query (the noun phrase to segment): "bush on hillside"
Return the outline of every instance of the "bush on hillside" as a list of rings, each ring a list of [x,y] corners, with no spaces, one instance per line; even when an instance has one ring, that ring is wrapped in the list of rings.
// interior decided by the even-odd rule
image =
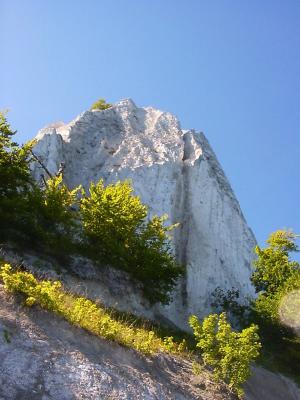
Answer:
[[[167,232],[172,230],[175,226],[164,226],[166,216],[160,217],[155,216],[148,221],[147,216],[148,211],[146,206],[142,204],[138,196],[132,195],[133,189],[128,181],[111,184],[105,187],[101,179],[96,185],[92,183],[89,189],[89,195],[84,195],[81,201],[80,210],[84,235],[91,253],[98,259],[126,271],[133,277],[143,283],[145,293],[151,302],[160,301],[166,303],[171,299],[169,293],[174,286],[178,277],[182,274],[183,270],[176,262],[171,250],[170,242]]]
[[[226,318],[226,312],[219,315],[213,314],[206,317],[201,324],[196,316],[190,316],[189,323],[194,332],[197,343],[197,347],[201,350],[204,363],[212,367],[216,378],[224,380],[238,395],[243,396],[242,384],[247,380],[250,375],[250,364],[258,357],[261,346],[258,334],[258,327],[254,325],[244,329],[240,332],[233,331]]]

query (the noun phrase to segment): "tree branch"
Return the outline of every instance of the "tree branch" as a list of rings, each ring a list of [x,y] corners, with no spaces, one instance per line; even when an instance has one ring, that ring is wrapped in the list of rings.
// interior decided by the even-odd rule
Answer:
[[[33,157],[39,164],[44,170],[48,175],[51,178],[53,178],[53,176],[46,167],[43,163],[38,157],[39,156],[36,156],[32,150],[33,149],[30,149],[30,153],[31,153]]]

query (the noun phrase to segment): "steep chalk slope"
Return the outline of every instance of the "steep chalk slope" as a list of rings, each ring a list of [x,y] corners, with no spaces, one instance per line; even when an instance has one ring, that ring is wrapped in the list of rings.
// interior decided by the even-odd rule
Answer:
[[[48,126],[40,131],[36,138],[38,142],[34,150],[51,172],[56,173],[62,161],[64,165],[64,180],[71,187],[81,184],[88,186],[90,182],[104,178],[107,183],[121,179],[130,178],[137,194],[141,196],[142,201],[149,205],[151,214],[168,214],[172,223],[180,222],[180,226],[174,234],[174,249],[179,260],[187,265],[187,276],[179,283],[172,303],[167,307],[160,308],[160,312],[178,326],[185,328],[188,315],[192,313],[203,315],[210,309],[211,293],[218,285],[224,288],[237,287],[243,295],[252,294],[253,290],[249,280],[251,270],[252,250],[255,244],[255,238],[246,223],[234,194],[208,142],[203,134],[190,130],[182,130],[178,121],[172,114],[151,108],[139,108],[130,100],[123,100],[107,110],[101,111],[84,112],[69,124],[60,123]],[[34,176],[38,179],[43,172],[37,163],[33,167]]]
[[[102,400],[233,400],[237,397],[229,392],[226,385],[214,381],[211,374],[204,367],[199,375],[195,376],[192,372],[192,365],[190,361],[164,354],[159,354],[148,358],[134,351],[91,335],[79,328],[74,327],[56,315],[42,310],[35,306],[32,308],[24,307],[21,301],[5,292],[0,283],[0,400],[74,400],[79,399]],[[245,386],[245,400],[300,400],[300,390],[288,379],[260,368],[255,368],[253,375]]]
[[[57,316],[34,307],[30,310],[5,293],[0,285],[0,400],[121,400],[233,400],[237,398],[230,393],[225,385],[216,385],[209,373],[205,372],[199,377],[193,376],[191,362],[162,354],[149,358],[111,342],[93,336],[69,324]]]

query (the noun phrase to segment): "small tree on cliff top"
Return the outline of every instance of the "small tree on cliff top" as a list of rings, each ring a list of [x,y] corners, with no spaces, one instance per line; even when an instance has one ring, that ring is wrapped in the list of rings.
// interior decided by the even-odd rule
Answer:
[[[102,98],[93,103],[93,104],[90,109],[91,110],[105,110],[112,107],[112,104],[108,103],[103,99]]]

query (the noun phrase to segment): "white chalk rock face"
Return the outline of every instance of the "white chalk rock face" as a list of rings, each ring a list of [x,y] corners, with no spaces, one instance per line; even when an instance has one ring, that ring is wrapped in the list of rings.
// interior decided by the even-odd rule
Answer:
[[[186,277],[179,282],[174,294],[174,301],[166,307],[156,306],[156,310],[182,329],[187,327],[187,317],[192,313],[202,316],[210,311],[211,294],[217,286],[227,289],[235,287],[244,295],[253,294],[253,288],[250,283],[251,265],[255,243],[255,239],[244,218],[237,200],[223,171],[204,134],[191,130],[182,130],[179,121],[172,114],[149,107],[145,108],[136,107],[132,100],[123,100],[109,109],[102,111],[86,111],[69,124],[58,123],[42,129],[36,137],[37,141],[34,151],[41,159],[51,173],[57,173],[60,163],[64,162],[64,180],[71,187],[81,184],[88,188],[89,183],[104,178],[107,183],[128,178],[132,180],[135,191],[149,207],[151,214],[169,214],[170,223],[181,222],[174,234],[174,250],[179,261],[185,264],[187,269]],[[43,172],[38,164],[33,165],[33,174],[37,180]]]

